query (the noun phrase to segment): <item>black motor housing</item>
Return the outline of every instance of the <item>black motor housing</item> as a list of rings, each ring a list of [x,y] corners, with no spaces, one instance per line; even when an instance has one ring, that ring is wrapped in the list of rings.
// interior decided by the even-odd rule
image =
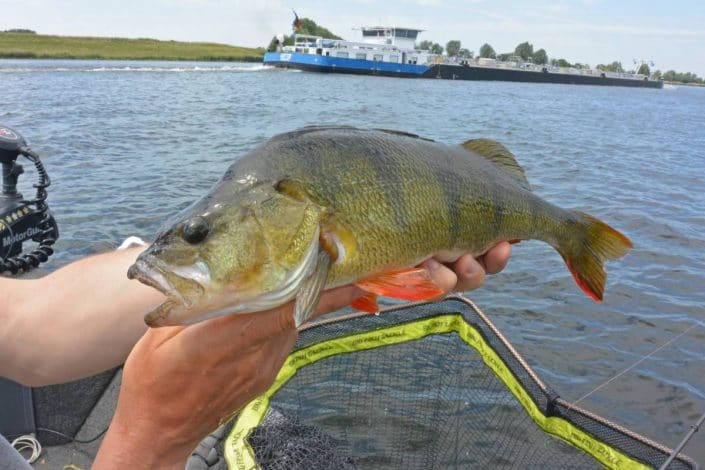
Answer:
[[[40,226],[44,218],[44,213],[38,211],[28,204],[18,202],[14,204],[3,204],[7,201],[0,201],[0,259],[6,259],[17,255],[22,252],[22,244],[30,239],[38,243],[43,230]],[[56,232],[58,233],[54,219],[50,217]]]
[[[13,162],[17,157],[19,155],[22,148],[26,147],[26,142],[22,136],[11,128],[0,125],[0,163]]]
[[[8,271],[14,274],[21,271],[26,271],[47,260],[54,251],[51,247],[58,237],[58,227],[46,204],[46,189],[51,182],[37,154],[28,148],[25,140],[19,133],[8,127],[0,125],[0,163],[2,167],[2,193],[0,193],[0,273]],[[17,190],[18,177],[25,171],[16,161],[21,154],[33,162],[39,175],[39,182],[33,186],[38,189],[34,200],[25,200]],[[28,253],[22,254],[23,242],[30,240],[37,242],[40,246]]]

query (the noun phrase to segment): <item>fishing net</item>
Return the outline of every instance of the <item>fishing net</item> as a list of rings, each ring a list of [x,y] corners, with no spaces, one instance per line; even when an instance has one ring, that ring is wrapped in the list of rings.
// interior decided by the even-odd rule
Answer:
[[[463,297],[453,297],[442,302],[389,309],[379,316],[359,315],[318,323],[302,331],[295,351],[289,357],[272,387],[242,410],[232,422],[217,431],[218,435],[192,457],[188,468],[338,469],[529,468],[654,468],[666,461],[672,451],[561,399],[544,384],[480,310]],[[680,455],[668,469],[698,468],[690,458]]]

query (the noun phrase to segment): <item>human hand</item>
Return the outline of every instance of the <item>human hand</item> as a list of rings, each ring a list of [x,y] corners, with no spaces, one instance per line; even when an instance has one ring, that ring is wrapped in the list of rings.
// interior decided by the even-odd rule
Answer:
[[[476,258],[468,254],[462,256],[454,262],[447,266],[432,258],[421,264],[431,273],[431,277],[440,288],[447,292],[453,291],[460,292],[473,290],[481,287],[484,282],[485,274],[496,274],[505,268],[511,255],[511,244],[507,242],[500,242],[482,255]]]
[[[118,404],[112,423],[94,463],[94,468],[182,468],[188,456],[202,438],[218,426],[220,421],[265,391],[270,386],[296,341],[297,333],[293,317],[293,304],[289,304],[268,311],[225,316],[187,326],[150,328],[134,347],[125,364]],[[346,286],[327,291],[322,295],[316,314],[333,311],[351,303],[360,293],[357,288]]]
[[[125,364],[119,401],[113,421],[94,464],[94,468],[143,466],[164,468],[175,467],[183,468],[185,460],[203,437],[216,428],[220,421],[265,391],[270,386],[296,341],[297,335],[292,313],[294,307],[291,303],[268,311],[220,317],[189,326],[150,328],[133,349]],[[477,259],[465,254],[449,267],[428,259],[424,264],[433,279],[444,291],[475,289],[483,283],[485,273],[497,273],[507,264],[511,249],[508,243],[501,243]],[[349,304],[365,293],[352,285],[324,291],[318,306],[316,316],[333,311]]]
[[[291,306],[287,305],[270,311],[222,317],[187,326],[150,328],[132,350],[124,366],[120,395],[114,417],[94,464],[94,468],[183,468],[186,460],[201,439],[218,426],[219,421],[269,388],[296,340],[297,332],[294,326]]]

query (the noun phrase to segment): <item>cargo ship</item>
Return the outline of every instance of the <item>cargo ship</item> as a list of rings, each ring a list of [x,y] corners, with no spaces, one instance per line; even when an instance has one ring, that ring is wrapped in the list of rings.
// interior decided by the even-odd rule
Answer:
[[[444,56],[416,49],[414,44],[421,29],[376,26],[361,28],[362,38],[359,42],[326,38],[312,35],[294,34],[294,45],[276,45],[276,50],[265,53],[263,63],[271,66],[315,72],[355,74],[412,78],[428,78],[458,80],[502,81],[658,88],[663,88],[663,82],[640,74],[607,72],[595,69],[581,69],[528,63],[516,56],[507,61],[485,58],[470,59]]]

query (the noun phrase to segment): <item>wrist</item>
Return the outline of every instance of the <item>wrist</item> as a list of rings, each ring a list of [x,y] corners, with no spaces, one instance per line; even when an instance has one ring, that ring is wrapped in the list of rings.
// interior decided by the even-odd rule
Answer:
[[[137,469],[144,468],[183,469],[188,457],[196,446],[189,443],[181,441],[168,430],[158,426],[150,420],[148,414],[142,414],[134,418],[129,418],[120,412],[120,405],[111,423],[92,468],[97,470],[133,468]]]

